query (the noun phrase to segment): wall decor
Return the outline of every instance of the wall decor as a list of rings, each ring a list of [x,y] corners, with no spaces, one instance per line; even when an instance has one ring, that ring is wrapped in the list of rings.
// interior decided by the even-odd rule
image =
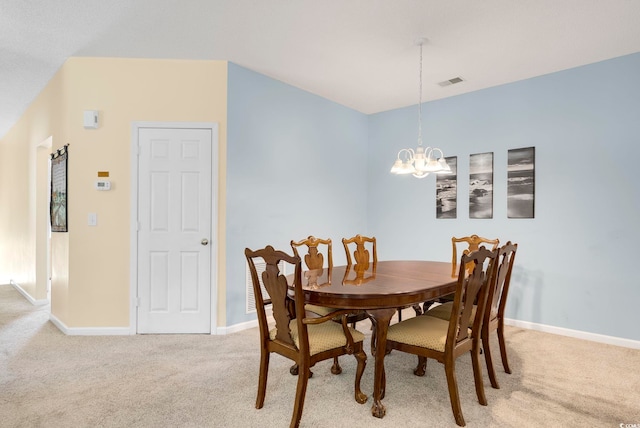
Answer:
[[[507,214],[508,218],[534,218],[535,186],[535,147],[523,148],[508,150],[507,183]]]
[[[452,171],[448,174],[440,174],[436,175],[436,218],[441,219],[453,219],[457,218],[457,156],[453,156],[444,158]]]
[[[493,216],[493,152],[474,154],[470,155],[469,178],[469,218],[482,219],[491,219]]]
[[[68,232],[67,221],[67,178],[68,156],[68,145],[66,145],[51,155],[51,183],[50,206],[50,219],[52,232]]]

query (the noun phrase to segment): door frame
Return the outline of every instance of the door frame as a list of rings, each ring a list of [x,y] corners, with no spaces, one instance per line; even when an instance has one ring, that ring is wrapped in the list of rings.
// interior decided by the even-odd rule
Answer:
[[[139,191],[138,186],[139,162],[138,158],[139,148],[139,130],[143,128],[182,129],[206,129],[211,131],[211,187],[212,191],[211,204],[211,254],[210,267],[211,307],[210,334],[216,334],[217,329],[218,299],[218,291],[217,278],[219,270],[218,249],[219,240],[218,233],[218,213],[219,193],[218,184],[219,162],[219,124],[214,122],[169,122],[133,121],[131,127],[130,163],[131,168],[130,187],[130,315],[130,335],[137,335],[138,255],[138,199]]]

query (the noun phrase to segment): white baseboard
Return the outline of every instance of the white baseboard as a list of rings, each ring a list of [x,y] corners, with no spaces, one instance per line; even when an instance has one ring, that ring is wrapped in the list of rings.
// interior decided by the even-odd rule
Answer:
[[[49,302],[47,299],[43,299],[37,300],[35,299],[28,293],[17,283],[11,279],[9,283],[24,297],[32,304],[35,306],[41,306],[49,304]]]
[[[119,335],[131,335],[130,327],[68,327],[54,315],[50,313],[50,321],[66,335],[75,336],[96,336]]]
[[[544,332],[581,339],[623,347],[634,349],[640,349],[640,341],[610,336],[587,332],[552,326],[530,322],[505,318],[505,324],[526,329]]]
[[[217,327],[215,334],[220,335],[230,334],[233,333],[248,329],[253,328],[258,326],[258,319],[241,323],[226,327]],[[275,320],[274,320],[273,316],[268,316],[267,321],[270,325],[275,324]]]
[[[217,328],[214,334],[219,335],[224,335],[233,333],[259,326],[257,318],[256,320],[249,321],[225,327],[217,327]]]
[[[598,334],[552,326],[536,323],[505,318],[505,324],[526,329],[586,340],[634,349],[640,349],[640,341]],[[227,327],[218,327],[215,334],[221,335],[233,333],[258,326],[258,321],[254,320],[237,324]],[[269,322],[275,322],[271,316]]]

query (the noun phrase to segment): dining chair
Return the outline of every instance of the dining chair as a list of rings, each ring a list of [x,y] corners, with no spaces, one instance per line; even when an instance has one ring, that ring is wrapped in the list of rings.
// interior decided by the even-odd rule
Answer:
[[[333,266],[332,247],[332,243],[331,239],[325,239],[317,238],[311,235],[307,238],[299,241],[290,240],[290,244],[295,255],[300,256],[298,248],[305,246],[307,249],[303,259],[308,272],[316,272],[315,277],[320,276],[317,271],[322,271],[326,267],[328,271],[328,278],[330,279]],[[330,312],[336,311],[335,309],[316,305],[306,304],[304,308],[321,316],[327,315]],[[321,250],[320,246],[324,247],[324,251]]]
[[[491,358],[489,339],[490,332],[496,331],[498,339],[503,367],[506,373],[511,374],[506,351],[506,344],[504,336],[504,316],[512,271],[518,244],[513,244],[509,240],[507,244],[500,248],[498,255],[499,266],[495,278],[494,285],[490,290],[485,311],[481,335],[487,368],[492,387],[498,389],[499,385]]]
[[[331,272],[333,268],[332,243],[331,239],[316,238],[312,235],[307,238],[297,241],[291,240],[290,243],[295,256],[300,256],[299,251],[299,247],[306,247],[306,253],[303,259],[307,269],[304,273],[308,280],[322,276],[321,273],[325,266],[328,272],[327,278],[331,280]],[[305,306],[306,311],[316,314],[320,316],[325,316],[338,310],[339,309],[315,305],[306,303]],[[357,322],[369,318],[363,310],[347,315],[347,323],[355,328]],[[339,364],[338,357],[336,356],[331,370],[333,374],[339,374],[342,370]],[[291,369],[291,374],[298,374],[298,368],[295,364]],[[336,317],[333,321],[341,322],[341,317]]]
[[[457,357],[469,351],[471,355],[476,393],[480,405],[487,405],[479,360],[480,346],[480,331],[483,312],[488,293],[488,288],[493,279],[496,263],[491,262],[497,258],[497,251],[491,251],[482,246],[478,250],[462,255],[461,262],[452,309],[452,315],[448,321],[430,316],[417,316],[390,326],[387,335],[386,351],[397,350],[410,353],[418,356],[418,364],[413,374],[424,377],[428,357],[444,364],[452,410],[457,424],[465,427],[458,390],[455,365]],[[469,263],[473,264],[473,270],[466,276],[464,271]],[[472,311],[477,300],[478,304],[476,317],[472,317]],[[386,382],[386,374],[382,381]],[[386,390],[385,384],[382,391]]]
[[[458,269],[457,270],[458,254],[458,246],[459,244],[468,246],[463,250],[463,254],[478,250],[480,245],[488,244],[492,245],[491,250],[497,250],[499,243],[499,239],[490,239],[481,237],[475,234],[459,238],[452,237],[452,277],[456,277]],[[472,264],[467,267],[467,274],[474,268]]]
[[[245,255],[250,269],[257,310],[259,325],[261,354],[256,409],[262,408],[265,401],[270,355],[276,353],[295,362],[299,366],[299,370],[294,407],[289,427],[298,427],[301,419],[310,369],[318,362],[342,355],[353,354],[357,361],[355,381],[355,400],[359,403],[367,402],[367,396],[361,391],[360,383],[366,364],[366,355],[363,349],[364,334],[348,326],[346,317],[350,311],[337,311],[322,317],[307,317],[304,307],[305,303],[302,286],[300,257],[276,250],[271,245],[262,249],[253,251],[246,247]],[[279,262],[293,267],[294,273],[290,284],[280,271]],[[274,329],[269,327],[265,308],[271,304],[275,325]],[[265,268],[259,278],[255,261],[264,262]],[[337,315],[343,317],[340,324],[332,321]],[[266,291],[268,295],[263,295],[260,279]]]
[[[491,384],[493,388],[499,389],[499,385],[493,365],[490,347],[490,332],[497,331],[498,339],[503,366],[506,373],[511,373],[506,352],[506,343],[504,337],[504,313],[506,305],[512,269],[518,245],[508,241],[505,245],[499,248],[496,262],[498,266],[489,290],[481,328],[482,350],[485,356],[485,360]],[[439,318],[445,320],[451,319],[452,302],[448,302],[428,310],[425,315]],[[475,306],[471,316],[475,316]]]
[[[348,267],[353,265],[353,260],[355,260],[355,267],[358,269],[367,270],[370,263],[377,263],[377,246],[375,237],[368,237],[359,234],[350,238],[343,238],[342,241],[346,255]],[[355,245],[352,259],[350,248]]]
[[[343,238],[342,240],[347,259],[347,266],[352,266],[354,259],[356,263],[353,267],[355,271],[361,271],[369,269],[370,263],[373,263],[374,267],[377,262],[377,245],[375,237],[368,237],[359,234],[350,238]],[[422,315],[422,310],[418,304],[411,306],[417,315]],[[398,320],[402,321],[402,309],[408,308],[409,306],[398,308]],[[350,248],[354,248],[354,244],[356,249],[353,249],[353,259],[352,257]],[[372,344],[374,344],[375,339],[372,335]]]
[[[479,246],[483,244],[491,244],[491,250],[496,250],[499,244],[499,239],[490,239],[481,237],[475,234],[472,235],[458,238],[454,237],[451,238],[452,244],[452,278],[456,277],[458,273],[458,245],[466,245],[466,248],[463,249],[462,254],[466,254],[470,252],[478,250]],[[434,303],[445,303],[453,301],[454,295],[450,294],[428,302],[423,302],[422,310],[425,314]],[[471,263],[464,272],[468,274],[473,267]]]

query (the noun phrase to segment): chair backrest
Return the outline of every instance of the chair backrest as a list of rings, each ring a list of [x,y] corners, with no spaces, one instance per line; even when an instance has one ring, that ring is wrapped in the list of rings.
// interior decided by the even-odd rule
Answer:
[[[512,270],[518,245],[509,241],[498,250],[498,255],[496,260],[497,268],[492,286],[489,291],[486,311],[485,309],[484,321],[487,326],[490,321],[504,316],[504,313]]]
[[[304,351],[303,347],[308,348],[308,338],[306,326],[302,321],[304,317],[304,298],[301,286],[301,258],[296,255],[291,256],[284,252],[276,250],[270,245],[262,249],[254,251],[245,248],[245,254],[250,270],[255,297],[261,337],[264,347],[269,340],[269,328],[266,315],[265,306],[271,304],[277,330],[275,341],[296,350],[290,327],[290,320],[297,319],[300,351]],[[281,261],[286,264],[294,266],[293,283],[293,290],[291,290],[286,278],[281,274],[279,266]],[[256,259],[264,261],[265,268],[261,275],[262,283],[270,298],[266,299],[263,295],[256,267]]]
[[[457,264],[459,259],[457,248],[458,244],[465,244],[468,246],[463,250],[463,254],[467,254],[478,249],[481,244],[492,244],[491,250],[497,249],[499,244],[499,239],[492,239],[484,238],[474,234],[474,235],[458,238],[452,236],[452,277],[456,277],[458,270]],[[473,264],[467,265],[466,273],[469,274],[473,268]]]
[[[343,238],[342,240],[347,259],[347,265],[351,266],[354,259],[357,268],[364,270],[368,269],[370,262],[377,263],[376,237],[367,237],[359,234],[351,238]],[[351,244],[352,248],[355,243],[355,249],[353,252],[353,260],[349,247]],[[371,247],[371,251],[367,250],[367,246]]]
[[[308,270],[323,269],[325,261],[327,261],[329,270],[331,270],[333,266],[332,253],[332,243],[331,239],[325,239],[317,238],[313,236],[309,236],[308,238],[298,241],[291,240],[290,244],[296,256],[299,256],[298,248],[302,246],[307,246],[307,251],[303,259]],[[325,247],[323,252],[321,246]]]
[[[461,256],[460,266],[455,296],[453,303],[446,345],[452,351],[457,345],[470,340],[468,330],[472,329],[474,341],[478,339],[488,295],[488,288],[492,283],[497,265],[496,262],[498,250],[489,250],[482,246],[477,250]],[[470,273],[465,274],[466,268],[470,263],[473,267]],[[473,308],[477,304],[475,317],[472,318]]]

